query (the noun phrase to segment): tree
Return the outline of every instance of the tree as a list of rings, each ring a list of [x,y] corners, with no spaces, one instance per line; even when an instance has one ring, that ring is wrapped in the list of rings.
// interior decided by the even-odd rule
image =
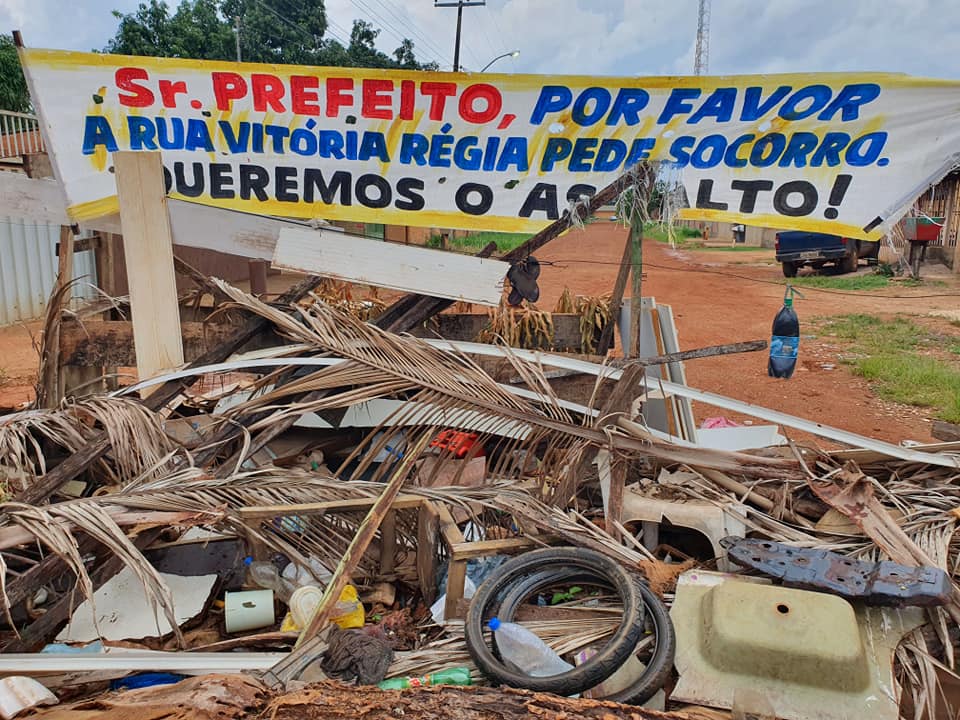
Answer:
[[[16,47],[11,36],[0,34],[0,109],[17,112],[30,112],[31,104],[25,78],[22,71]]]
[[[104,50],[108,53],[132,55],[149,55],[163,57],[182,57],[202,59],[227,59],[233,56],[234,41],[232,28],[220,17],[217,0],[184,0],[172,16],[165,0],[149,0],[149,3],[141,3],[136,12],[125,15],[115,10],[113,14],[120,22],[114,38],[110,40]]]
[[[245,61],[286,64],[423,69],[436,69],[436,63],[417,63],[412,40],[406,39],[390,56],[376,49],[375,42],[380,31],[367,22],[355,20],[348,47],[328,36],[328,23],[323,0],[183,0],[172,16],[165,0],[150,0],[140,4],[136,12],[128,14],[113,12],[120,22],[116,32],[103,51],[110,53],[223,60],[236,59],[235,26],[239,25],[241,57]]]

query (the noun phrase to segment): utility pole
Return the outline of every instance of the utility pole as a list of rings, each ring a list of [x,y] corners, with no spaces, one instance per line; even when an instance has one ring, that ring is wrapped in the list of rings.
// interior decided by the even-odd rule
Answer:
[[[236,58],[238,63],[242,61],[240,43],[240,17],[238,14],[235,18],[235,36]]]
[[[454,2],[448,1],[435,0],[435,7],[456,7],[458,11],[457,18],[453,66],[453,71],[457,73],[460,69],[460,54],[463,8],[467,7],[486,6],[486,0],[458,0]]]

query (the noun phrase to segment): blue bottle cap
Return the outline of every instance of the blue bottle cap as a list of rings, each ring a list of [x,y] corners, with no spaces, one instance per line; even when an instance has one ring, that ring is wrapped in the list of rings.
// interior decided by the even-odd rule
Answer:
[[[253,558],[252,556],[248,556],[244,558],[244,563],[247,567],[253,563]]]
[[[501,625],[501,621],[496,617],[490,618],[490,620],[488,625],[491,631],[497,631]]]

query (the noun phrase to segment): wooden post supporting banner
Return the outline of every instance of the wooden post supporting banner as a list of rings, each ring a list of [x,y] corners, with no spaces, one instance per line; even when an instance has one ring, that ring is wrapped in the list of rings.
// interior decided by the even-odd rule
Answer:
[[[640,330],[642,319],[642,255],[643,221],[642,213],[638,209],[634,209],[632,214],[630,232],[631,258],[631,270],[632,276],[631,289],[629,347],[624,348],[624,356],[630,358],[640,357]]]
[[[173,257],[172,236],[164,185],[160,153],[121,151],[113,154],[122,228],[139,379],[143,380],[184,364]]]

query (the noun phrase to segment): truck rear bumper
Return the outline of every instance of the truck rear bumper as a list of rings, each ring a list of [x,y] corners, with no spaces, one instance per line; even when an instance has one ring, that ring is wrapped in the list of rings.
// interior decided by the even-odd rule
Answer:
[[[840,259],[848,255],[847,249],[837,249],[835,250],[820,250],[804,251],[784,253],[778,253],[776,256],[776,262],[812,262],[820,260],[833,260]]]

